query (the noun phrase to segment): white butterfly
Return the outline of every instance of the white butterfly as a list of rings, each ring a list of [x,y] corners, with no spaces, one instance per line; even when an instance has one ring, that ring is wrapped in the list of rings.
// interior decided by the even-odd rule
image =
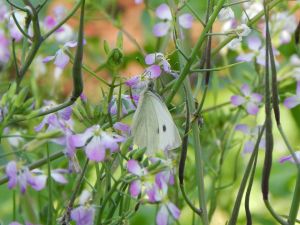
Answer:
[[[181,139],[177,128],[168,109],[165,104],[158,95],[154,92],[153,88],[153,84],[151,81],[147,86],[145,90],[142,91],[136,111],[133,117],[132,133],[133,135],[133,142],[141,148],[147,147],[147,154],[152,154],[159,150],[169,150],[177,148],[181,145]]]

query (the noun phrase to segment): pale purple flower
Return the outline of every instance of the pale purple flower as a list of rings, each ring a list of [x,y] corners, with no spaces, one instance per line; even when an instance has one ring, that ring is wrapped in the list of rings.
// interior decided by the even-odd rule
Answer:
[[[297,81],[296,95],[291,96],[285,99],[283,104],[288,108],[293,108],[300,104],[300,81]]]
[[[132,159],[127,162],[127,168],[128,172],[138,177],[137,178],[137,179],[132,181],[129,188],[130,193],[132,197],[136,197],[141,193],[143,184],[142,182],[142,178],[148,174],[146,173],[148,173],[146,169],[141,167],[137,160]]]
[[[72,108],[70,107],[66,107],[66,108],[60,111],[56,114],[55,113],[46,115],[40,124],[35,127],[35,131],[38,132],[42,130],[47,124],[48,126],[47,132],[48,131],[49,131],[57,129],[63,129],[64,131],[70,127],[68,126],[72,125],[67,123],[72,121],[70,121],[72,113]]]
[[[258,113],[259,109],[259,105],[262,100],[262,96],[260,94],[256,93],[252,93],[251,89],[250,89],[249,85],[245,84],[243,85],[242,86],[240,90],[241,90],[242,95],[235,95],[231,97],[231,103],[236,106],[240,106],[243,105],[246,109],[248,113],[252,115],[256,115]]]
[[[119,143],[125,141],[125,137],[113,133],[109,133],[102,130],[98,124],[87,129],[84,133],[76,135],[76,140],[72,140],[79,144],[87,143],[85,146],[85,152],[87,156],[87,158],[91,160],[92,161],[100,162],[105,160],[107,150],[109,150],[111,154],[119,150]],[[90,140],[89,142],[87,141]]]
[[[192,24],[194,19],[192,15],[188,13],[183,13],[185,14],[180,15],[178,20],[179,24],[182,28],[188,29],[192,27]]]
[[[46,132],[59,130],[63,132],[61,137],[50,139],[55,143],[60,145],[65,146],[64,154],[68,157],[69,161],[69,170],[72,171],[79,172],[80,168],[76,156],[76,147],[81,147],[86,143],[82,143],[82,141],[72,130],[73,122],[71,118],[72,111],[72,107],[68,107],[55,114],[50,114],[46,115],[40,124],[35,127],[36,132],[42,131],[43,127],[47,126]]]
[[[167,203],[162,205],[159,210],[156,217],[156,224],[159,225],[167,225],[168,223],[168,219],[170,214],[175,220],[179,219],[180,215],[180,211],[176,205],[171,202],[169,202]]]
[[[121,94],[121,114],[124,115],[128,114],[129,111],[137,109],[136,108],[137,103],[138,105],[138,99],[139,99],[138,95],[132,95],[132,99],[130,95]],[[112,115],[116,115],[118,111],[118,98],[115,96],[114,95],[110,103],[109,110]],[[134,101],[135,105],[133,103]]]
[[[50,61],[54,60],[54,64],[61,69],[64,69],[68,63],[70,59],[69,57],[64,51],[69,48],[73,48],[77,46],[77,41],[68,41],[70,42],[66,42],[62,48],[58,50],[54,56],[48,56],[42,60],[44,61],[42,62],[46,63]]]
[[[12,221],[14,222],[9,223],[9,225],[22,225],[22,224],[16,221]]]
[[[226,8],[222,8],[219,13],[218,16],[218,17],[220,21],[224,21],[228,20],[233,19],[235,18],[233,10],[229,7],[224,7]]]
[[[161,75],[163,71],[164,72],[167,73],[172,74],[170,65],[168,61],[163,54],[158,52],[159,53],[153,53],[146,55],[145,59],[145,63],[149,66],[146,70],[145,74],[151,79],[155,79]]]
[[[281,158],[280,158],[279,162],[282,163],[286,162],[287,161],[291,162],[292,163],[296,163],[292,155],[287,155],[289,156],[285,156]],[[299,163],[300,161],[300,151],[298,151],[294,152],[294,153]]]
[[[76,222],[76,225],[92,225],[94,224],[95,208],[92,207],[80,206],[71,211],[71,219]]]
[[[255,145],[256,142],[258,137],[258,133],[261,128],[261,126],[249,127],[248,125],[244,124],[237,124],[235,128],[236,131],[239,131],[248,136],[249,139],[244,143],[244,146],[243,153],[249,153],[253,152]],[[265,147],[265,137],[263,136],[260,141],[259,146],[259,148],[264,149]]]
[[[23,34],[22,34],[17,26],[14,21],[12,17],[10,17],[7,26],[8,24],[9,33],[10,31],[10,36],[17,42],[21,41],[23,37]],[[20,25],[23,26],[24,24],[24,20],[25,16],[18,12],[14,14],[16,15],[15,16]]]
[[[167,225],[168,223],[169,216],[171,216],[175,219],[179,219],[180,215],[180,211],[176,205],[170,201],[166,201],[167,195],[168,187],[166,183],[162,182],[162,186],[160,188],[156,183],[147,191],[148,197],[150,202],[162,202],[161,206],[157,214],[156,219],[156,224],[159,225]]]
[[[238,57],[235,59],[238,61],[243,61],[250,62],[255,58],[257,63],[263,66],[265,66],[265,47],[263,47],[260,38],[254,35],[252,35],[247,38],[247,42],[248,48],[252,51],[250,52],[244,53],[240,53]],[[273,47],[273,52],[274,56],[276,56],[280,53],[274,48]],[[275,58],[275,64],[277,65],[278,63]]]
[[[156,10],[156,15],[159,19],[163,20],[162,22],[158,22],[153,28],[153,32],[155,36],[160,37],[165,36],[170,31],[172,24],[172,16],[171,11],[168,5],[164,3],[163,2]],[[193,20],[193,16],[187,13],[180,15],[178,19],[179,19],[179,25],[184,28],[187,29],[191,28]]]
[[[64,184],[68,183],[68,180],[64,177],[64,173],[65,174],[69,173],[69,171],[65,169],[53,169],[55,170],[51,170],[51,175],[52,179],[54,179],[57,183]]]
[[[87,102],[87,98],[85,94],[83,93],[81,93],[80,98],[83,102]]]
[[[71,211],[71,219],[76,222],[76,225],[93,225],[94,223],[95,212],[95,208],[91,206],[87,205],[91,195],[90,194],[87,190],[83,190],[79,198],[79,206]]]
[[[26,189],[27,189],[27,185],[29,185],[34,189],[38,191],[42,190],[45,186],[47,178],[47,176],[42,174],[38,175],[35,175],[35,173],[29,170],[28,167],[20,167],[20,169],[15,161],[10,161],[6,166],[6,174],[8,177],[8,188],[10,189],[14,188],[17,184],[19,184],[21,192],[21,193],[25,193]]]
[[[229,42],[227,46],[232,49],[234,49],[238,47],[238,46],[241,42],[243,37],[248,36],[250,34],[251,30],[246,24],[242,24],[238,26],[237,26],[235,30],[236,34],[237,34],[237,38],[235,38]]]
[[[7,16],[8,12],[8,10],[5,4],[1,3],[0,10],[0,22],[3,22]]]
[[[0,64],[4,64],[7,63],[10,57],[9,42],[7,38],[6,38],[4,34],[0,29]]]
[[[135,4],[139,4],[143,3],[143,0],[134,0]]]
[[[124,123],[120,122],[117,122],[113,125],[114,129],[118,130],[127,135],[130,135],[131,131],[131,130],[130,126]]]

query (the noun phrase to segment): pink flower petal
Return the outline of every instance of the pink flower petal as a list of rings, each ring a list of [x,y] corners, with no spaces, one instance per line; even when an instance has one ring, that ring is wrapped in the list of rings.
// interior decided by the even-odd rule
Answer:
[[[254,53],[249,53],[245,54],[241,54],[235,59],[238,61],[240,61],[251,62],[255,55]]]
[[[239,124],[237,125],[236,125],[235,129],[236,131],[240,131],[244,133],[245,134],[250,134],[250,130],[248,126],[245,124]]]
[[[172,20],[172,16],[171,11],[168,5],[166,4],[161,4],[158,8],[157,6],[156,13],[157,17],[163,20],[167,19],[168,20]]]
[[[168,208],[171,213],[171,214],[175,219],[179,219],[180,215],[180,211],[176,205],[175,205],[171,202],[170,201],[167,205]]]
[[[156,24],[155,24],[153,28],[153,33],[156,37],[160,37],[164,36],[168,33],[170,26],[171,25],[167,22],[161,22]]]
[[[142,185],[140,180],[135,180],[131,182],[129,190],[132,197],[137,197],[141,192]]]
[[[149,78],[154,79],[160,76],[162,71],[161,70],[160,66],[156,65],[152,65],[146,69],[147,72],[149,76]]]
[[[88,145],[86,146],[85,151],[88,158],[89,159],[93,161],[100,162],[104,160],[106,152],[104,146],[103,147],[97,137],[94,137]]]
[[[9,180],[8,181],[8,188],[11,189],[15,187],[17,183],[17,165],[15,161],[10,161],[6,166],[6,175],[7,175]]]
[[[148,65],[151,65],[155,63],[156,59],[156,53],[152,53],[147,55],[146,55],[145,59],[145,63]]]
[[[231,103],[236,106],[238,106],[244,104],[246,100],[245,99],[243,96],[235,95],[231,97]]]
[[[42,61],[44,63],[46,63],[54,59],[56,57],[54,56],[49,56],[45,57]]]
[[[64,184],[68,183],[67,179],[60,173],[52,171],[51,173],[51,177],[57,182],[63,184]]]
[[[94,223],[95,209],[92,207],[79,206],[71,211],[71,219],[75,221],[76,221],[76,225],[93,225]]]
[[[163,204],[157,214],[156,219],[156,224],[159,225],[167,225],[168,223],[168,213],[169,215],[167,207],[164,205]]]
[[[253,152],[255,145],[256,144],[252,141],[248,141],[244,144],[244,148],[243,153],[249,153]]]
[[[58,50],[55,58],[54,64],[58,67],[62,69],[64,69],[68,63],[69,61],[69,56],[64,53],[63,50],[59,49],[61,50]]]
[[[286,162],[287,161],[291,161],[289,162],[295,163],[295,161],[292,156],[293,155],[287,155],[289,156],[285,156],[281,158],[280,158],[279,162],[282,163]],[[296,151],[297,152],[294,152],[297,159],[299,163],[300,161],[300,151]]]
[[[289,97],[285,99],[283,104],[288,108],[293,108],[298,105],[300,104],[300,97],[295,95],[290,97]]]
[[[246,96],[250,96],[251,92],[251,90],[248,84],[243,84],[240,90],[241,90],[242,93]]]
[[[127,168],[129,172],[133,174],[138,176],[142,176],[142,170],[139,164],[136,160],[131,159],[131,161],[130,159],[127,163]]]
[[[256,36],[252,35],[247,38],[248,46],[251,50],[256,51],[258,51],[262,44],[260,38]]]
[[[258,103],[260,103],[261,102],[263,97],[261,97],[263,96],[257,93],[252,93],[250,97],[251,97],[251,101]]]
[[[246,109],[248,113],[252,115],[256,115],[257,114],[259,110],[258,106],[254,103],[252,102],[248,102],[246,105]]]
[[[193,16],[191,14],[187,13],[180,15],[179,18],[179,22],[180,26],[186,29],[188,29],[192,27],[193,20]]]
[[[46,183],[47,179],[47,176],[45,175],[36,175],[38,176],[33,176],[33,183],[31,179],[30,183],[31,187],[36,190],[39,191],[45,188]]]

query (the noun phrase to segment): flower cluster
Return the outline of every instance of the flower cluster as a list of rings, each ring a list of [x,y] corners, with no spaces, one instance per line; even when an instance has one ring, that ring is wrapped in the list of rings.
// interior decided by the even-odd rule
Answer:
[[[44,174],[43,171],[39,170],[40,169],[29,170],[29,168],[25,166],[19,166],[16,161],[10,161],[6,166],[6,174],[8,178],[8,188],[11,189],[17,186],[17,184],[19,185],[21,192],[21,193],[25,193],[28,185],[32,187],[34,189],[38,191],[42,190],[45,187],[47,179],[47,175]],[[62,184],[66,184],[67,182],[66,178],[62,175],[68,172],[66,171],[68,170],[61,169],[51,170],[51,177],[57,182]]]
[[[151,203],[160,203],[160,208],[157,214],[156,219],[156,225],[167,225],[168,221],[169,215],[175,219],[178,219],[180,215],[180,211],[175,204],[170,201],[167,195],[168,191],[168,185],[174,185],[174,179],[172,166],[169,160],[164,160],[160,158],[149,159],[154,163],[160,163],[167,168],[155,174],[151,171],[144,167],[136,160],[132,159],[127,162],[127,169],[129,173],[135,176],[135,179],[131,182],[129,190],[132,197],[137,198],[138,196],[145,197]]]
[[[244,106],[249,114],[251,115],[255,115],[258,113],[259,109],[259,104],[260,104],[262,100],[262,96],[261,95],[257,93],[253,93],[250,88],[249,85],[245,84],[240,88],[242,95],[233,95],[231,98],[231,103],[236,106]]]
[[[239,131],[248,136],[249,139],[244,143],[244,146],[243,153],[252,153],[254,149],[255,145],[256,142],[258,137],[259,131],[261,128],[261,126],[249,127],[248,125],[244,124],[237,124],[235,128],[236,131]],[[259,144],[259,148],[264,149],[265,147],[265,139],[266,138],[262,137]]]
[[[79,206],[75,208],[71,211],[71,219],[76,222],[76,225],[92,225],[94,224],[95,208],[87,203],[91,200],[91,193],[86,190],[83,190],[79,198]]]
[[[163,20],[162,22],[158,22],[153,28],[153,32],[156,37],[161,37],[166,35],[170,32],[172,25],[172,14],[170,8],[167,4],[164,3],[157,7],[156,11],[156,15],[159,19]],[[180,15],[178,18],[179,25],[183,28],[188,29],[192,27],[193,20],[193,16],[191,14],[187,13]]]

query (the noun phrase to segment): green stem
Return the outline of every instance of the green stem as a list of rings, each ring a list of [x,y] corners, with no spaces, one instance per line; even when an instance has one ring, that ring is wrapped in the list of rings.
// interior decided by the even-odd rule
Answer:
[[[48,172],[48,188],[49,202],[48,200],[49,205],[48,206],[47,225],[51,225],[52,223],[52,213],[53,209],[52,200],[52,187],[51,170],[51,164],[50,166],[51,160],[50,162],[49,146],[47,142],[47,148],[46,146],[47,152],[47,156]]]
[[[251,157],[245,170],[243,178],[241,182],[237,196],[235,202],[234,206],[228,225],[235,225],[237,222],[238,215],[239,213],[240,207],[244,192],[246,187],[247,181],[251,172],[252,166],[259,148],[259,144],[265,129],[265,125],[264,125],[260,132],[258,137],[253,151]]]
[[[87,170],[88,165],[89,161],[87,158],[83,169],[76,183],[76,185],[73,191],[65,212],[62,221],[64,222],[61,224],[65,225],[69,224],[70,219],[70,215],[71,211],[73,208],[74,202],[83,182],[84,177]]]
[[[184,66],[184,67],[175,83],[172,87],[171,92],[166,102],[168,104],[170,103],[175,95],[178,91],[181,85],[185,79],[188,75],[190,71],[191,66],[195,59],[199,51],[207,36],[206,34],[210,31],[215,20],[218,15],[220,10],[221,10],[225,0],[219,0],[204,29],[200,36],[191,53],[189,57],[189,62],[188,60]]]

